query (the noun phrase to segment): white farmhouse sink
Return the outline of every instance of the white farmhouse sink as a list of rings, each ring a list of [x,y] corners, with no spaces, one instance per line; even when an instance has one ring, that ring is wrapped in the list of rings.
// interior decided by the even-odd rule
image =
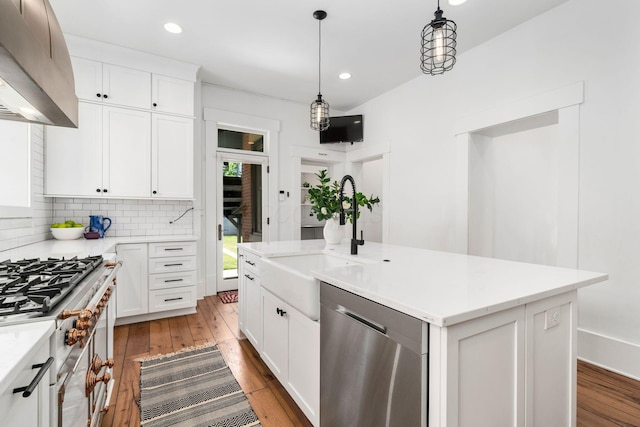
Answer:
[[[325,269],[370,263],[371,261],[361,259],[357,260],[319,253],[319,254],[284,256],[261,259],[260,276],[262,286],[313,320],[317,320],[319,316],[319,280],[313,277],[311,272]]]

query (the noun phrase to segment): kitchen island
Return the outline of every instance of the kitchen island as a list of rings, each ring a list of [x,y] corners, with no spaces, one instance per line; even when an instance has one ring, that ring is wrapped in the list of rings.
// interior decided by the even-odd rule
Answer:
[[[579,288],[607,280],[605,274],[366,242],[357,256],[349,255],[349,245],[325,246],[324,241],[298,241],[293,242],[253,243],[240,245],[240,322],[242,330],[312,422],[319,426],[319,338],[322,319],[315,320],[306,307],[297,308],[298,300],[288,292],[278,292],[265,273],[280,259],[291,269],[284,259],[320,253],[346,261],[345,265],[313,267],[300,273],[321,281],[428,323],[428,379],[423,400],[423,426],[492,426],[575,425],[577,294]],[[271,332],[274,326],[271,312],[274,305],[289,321],[282,329],[288,330],[287,340]],[[305,368],[318,377],[301,378]],[[299,366],[302,357],[309,362]]]

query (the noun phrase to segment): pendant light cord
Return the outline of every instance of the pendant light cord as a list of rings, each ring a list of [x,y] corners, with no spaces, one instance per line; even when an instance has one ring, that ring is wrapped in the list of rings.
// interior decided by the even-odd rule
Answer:
[[[318,20],[319,24],[319,44],[318,42],[319,47],[319,51],[318,58],[319,56],[318,67],[318,83],[319,89],[318,93],[320,96],[321,92],[321,24],[322,20],[320,19]]]

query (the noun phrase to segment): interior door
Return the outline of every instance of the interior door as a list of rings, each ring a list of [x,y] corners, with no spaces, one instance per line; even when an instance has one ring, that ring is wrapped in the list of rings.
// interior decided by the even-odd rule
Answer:
[[[217,292],[238,289],[237,244],[240,243],[268,241],[268,158],[263,155],[257,155],[227,152],[219,152],[217,162],[217,250]]]

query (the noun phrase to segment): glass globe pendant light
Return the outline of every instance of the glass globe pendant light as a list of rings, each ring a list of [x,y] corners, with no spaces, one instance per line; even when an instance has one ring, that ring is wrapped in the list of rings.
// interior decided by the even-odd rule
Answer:
[[[318,85],[319,87],[317,99],[312,102],[310,113],[310,125],[313,130],[319,131],[323,131],[329,128],[330,123],[329,114],[329,104],[323,100],[320,88],[321,78],[321,21],[326,18],[327,14],[324,10],[318,10],[313,13],[313,17],[318,20],[319,27],[318,72]]]
[[[421,60],[421,68],[424,74],[438,75],[443,73],[452,69],[456,61],[456,32],[457,26],[454,21],[443,18],[443,12],[439,6],[439,0],[438,1],[438,7],[434,14],[435,18],[423,28],[422,33]]]

